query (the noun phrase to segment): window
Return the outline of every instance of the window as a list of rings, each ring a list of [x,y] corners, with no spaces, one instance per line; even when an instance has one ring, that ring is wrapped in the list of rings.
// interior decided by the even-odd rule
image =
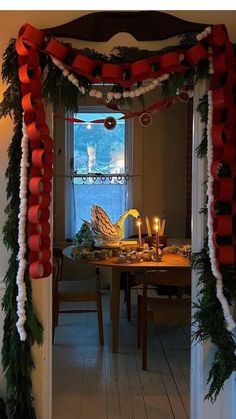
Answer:
[[[71,154],[71,185],[70,198],[68,202],[70,207],[68,220],[70,235],[73,236],[80,228],[84,219],[90,220],[91,207],[93,204],[101,206],[107,213],[112,222],[116,222],[120,216],[131,204],[129,195],[130,184],[129,175],[131,174],[128,155],[130,139],[129,131],[130,123],[123,119],[119,119],[124,115],[117,112],[109,112],[108,109],[90,108],[88,107],[77,113],[73,117],[86,122],[81,123],[75,122],[72,127],[71,132],[72,139],[70,148]],[[114,129],[109,130],[105,128],[103,123],[96,123],[90,121],[100,120],[104,120],[107,116],[116,118],[117,123]]]

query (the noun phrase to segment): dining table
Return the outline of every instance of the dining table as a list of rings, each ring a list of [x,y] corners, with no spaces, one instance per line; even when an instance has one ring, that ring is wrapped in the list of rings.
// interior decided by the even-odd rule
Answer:
[[[177,268],[190,270],[190,264],[188,259],[182,255],[170,253],[163,253],[160,261],[149,261],[125,263],[119,263],[117,257],[112,257],[102,260],[97,259],[95,260],[88,260],[86,259],[80,262],[99,267],[111,268],[112,272],[110,299],[110,315],[112,323],[112,353],[118,353],[119,349],[119,334],[120,312],[120,290],[121,272],[144,272],[148,270],[157,270],[166,269],[170,270],[170,276],[171,274],[171,269]],[[63,252],[65,256],[72,258],[72,246],[68,246]]]

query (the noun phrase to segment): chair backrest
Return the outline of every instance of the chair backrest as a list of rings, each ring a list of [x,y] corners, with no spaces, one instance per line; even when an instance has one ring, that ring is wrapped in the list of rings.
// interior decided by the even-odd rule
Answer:
[[[191,285],[191,272],[190,268],[170,268],[172,269],[154,270],[150,270],[145,272],[144,283],[144,285],[152,284],[153,285],[160,285],[186,287]]]

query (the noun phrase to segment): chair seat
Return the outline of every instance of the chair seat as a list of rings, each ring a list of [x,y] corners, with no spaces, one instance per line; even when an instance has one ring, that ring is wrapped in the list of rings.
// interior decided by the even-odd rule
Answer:
[[[89,293],[93,294],[98,292],[98,283],[96,277],[95,279],[67,281],[59,281],[58,284],[58,290],[59,294],[64,293],[79,293],[84,294],[84,293],[88,294]]]

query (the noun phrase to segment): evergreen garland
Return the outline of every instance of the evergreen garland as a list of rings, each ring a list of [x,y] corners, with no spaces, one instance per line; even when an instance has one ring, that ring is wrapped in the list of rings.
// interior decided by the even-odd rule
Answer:
[[[17,316],[17,305],[16,298],[17,292],[16,277],[18,266],[18,232],[19,196],[19,183],[21,152],[22,126],[22,115],[20,95],[20,87],[18,77],[18,71],[17,56],[15,52],[15,41],[11,40],[5,53],[2,70],[2,77],[5,82],[10,83],[4,95],[3,100],[0,105],[0,117],[5,117],[10,115],[13,120],[14,126],[14,134],[8,150],[9,163],[6,171],[7,185],[7,195],[8,203],[5,210],[7,215],[7,219],[3,229],[3,241],[6,247],[11,253],[8,264],[8,269],[4,279],[6,286],[5,294],[2,303],[2,307],[5,313],[3,342],[2,349],[2,365],[5,374],[8,400],[7,401],[11,419],[36,419],[36,415],[33,403],[31,373],[32,369],[35,367],[31,352],[31,348],[36,343],[41,345],[43,336],[43,328],[34,311],[32,304],[31,281],[27,270],[25,274],[26,291],[27,295],[26,310],[26,320],[25,327],[27,335],[27,341],[21,342],[16,328]]]
[[[21,150],[22,126],[22,115],[17,56],[15,49],[15,40],[11,39],[7,47],[3,59],[2,78],[9,85],[4,93],[0,108],[0,118],[9,116],[13,119],[14,127],[14,135],[8,151],[9,163],[6,173],[7,181],[7,193],[8,203],[5,211],[8,217],[3,230],[5,246],[11,251],[8,270],[5,277],[6,289],[2,305],[5,312],[4,334],[2,350],[2,364],[5,372],[10,416],[14,419],[37,419],[33,404],[31,374],[35,366],[31,352],[32,345],[36,343],[41,345],[43,337],[43,329],[32,307],[31,285],[28,270],[25,274],[27,292],[27,301],[26,305],[27,319],[25,324],[27,335],[27,342],[21,342],[16,329],[17,313],[16,297],[17,293],[16,282],[18,245],[19,177]],[[193,268],[199,271],[201,288],[194,318],[197,328],[193,338],[204,343],[209,338],[216,346],[216,351],[208,379],[210,386],[207,396],[213,403],[223,386],[225,381],[236,368],[235,346],[232,334],[226,330],[221,306],[216,296],[215,279],[212,274],[207,247],[199,253],[194,255],[192,264]],[[42,83],[42,94],[45,101],[52,104],[56,108],[61,104],[65,106],[66,110],[77,111],[78,107],[78,99],[86,102],[86,97],[80,95],[78,89],[63,76],[60,70],[54,66],[49,56],[41,53],[40,59],[43,70]],[[188,70],[184,75],[179,73],[171,74],[169,80],[163,83],[163,96],[173,96],[186,85],[192,89],[197,82],[208,76],[208,60],[199,62],[194,68]],[[133,48],[117,47],[109,57],[87,49],[79,51],[90,57],[118,63],[137,60],[153,55],[154,51],[146,51]],[[236,295],[235,286],[235,272],[233,268],[224,272],[224,290],[230,302]],[[155,53],[163,53],[189,47],[196,43],[196,34],[187,34],[181,37],[180,45],[169,47]],[[200,113],[202,122],[206,124],[208,107],[207,96],[203,96],[197,109]],[[198,157],[206,157],[207,143],[207,131],[204,127],[201,143],[196,151]],[[88,91],[91,87],[91,83],[84,77],[77,75],[79,81]],[[113,91],[120,91],[121,86],[115,85]],[[117,102],[124,107],[124,99]]]
[[[198,301],[195,305],[196,311],[194,317],[194,323],[197,329],[193,335],[193,339],[202,342],[206,342],[209,338],[215,346],[215,352],[208,378],[209,390],[205,398],[209,399],[214,403],[220,391],[223,387],[225,382],[236,369],[236,359],[234,338],[232,332],[229,332],[225,326],[225,321],[221,305],[216,294],[216,281],[214,275],[212,274],[208,248],[206,246],[201,252],[195,253],[192,257],[192,268],[199,272],[199,284],[201,288]],[[235,278],[236,279],[235,270],[232,266],[232,269],[227,268],[223,274],[224,290],[229,302],[236,298]]]
[[[197,157],[202,159],[202,158],[206,157],[207,153],[207,131],[208,111],[208,97],[209,96],[205,95],[203,97],[199,99],[199,103],[197,107],[197,111],[199,112],[201,121],[204,125],[204,127],[202,133],[202,139],[200,143],[196,149],[196,153]]]

